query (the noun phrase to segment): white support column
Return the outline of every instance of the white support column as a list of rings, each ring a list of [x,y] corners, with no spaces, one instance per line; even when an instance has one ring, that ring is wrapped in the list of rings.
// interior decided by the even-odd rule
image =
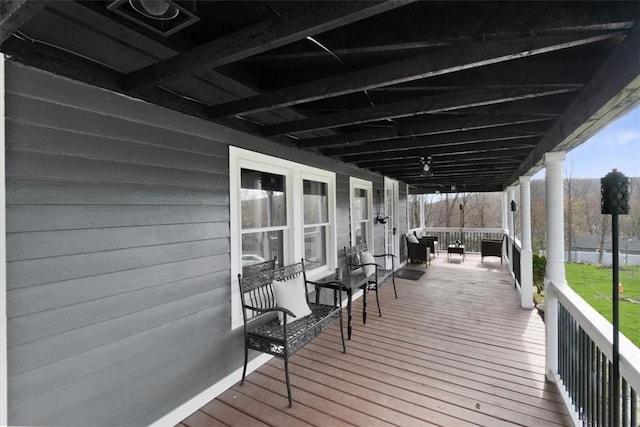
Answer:
[[[513,250],[514,232],[514,228],[513,215],[510,209],[510,204],[514,197],[514,189],[511,185],[507,190],[507,215],[508,235],[509,237],[507,241],[508,243],[508,256],[509,266],[512,276],[513,274]]]
[[[564,261],[564,214],[563,191],[563,165],[565,157],[565,152],[549,152],[544,155],[545,173],[546,211],[547,229],[546,233],[547,243],[547,259],[545,279],[545,315],[546,337],[546,375],[549,380],[553,380],[554,376],[558,369],[558,299],[550,282],[557,284],[566,283]]]
[[[519,178],[520,188],[520,208],[522,229],[521,234],[521,260],[520,264],[521,272],[521,307],[527,309],[533,308],[533,290],[532,253],[531,230],[531,215],[530,192],[530,187],[531,177],[527,176],[523,176]]]

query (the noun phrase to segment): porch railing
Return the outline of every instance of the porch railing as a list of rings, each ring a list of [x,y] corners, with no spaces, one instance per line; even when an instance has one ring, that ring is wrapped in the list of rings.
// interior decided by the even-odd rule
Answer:
[[[550,283],[547,290],[546,301],[547,309],[554,306],[556,298],[557,304],[557,365],[556,380],[565,394],[565,403],[574,412],[578,422],[585,426],[610,426],[613,411],[617,411],[622,427],[638,427],[638,392],[640,385],[640,350],[624,336],[620,335],[620,389],[612,392],[612,335],[612,325],[565,284],[557,285]],[[550,317],[547,311],[547,326]]]
[[[465,252],[470,253],[480,253],[481,249],[481,241],[484,239],[502,239],[504,234],[504,230],[497,228],[464,228],[442,227],[427,227],[415,230],[420,237],[421,232],[423,236],[438,236],[438,244],[440,249],[444,248],[458,240],[465,246]]]

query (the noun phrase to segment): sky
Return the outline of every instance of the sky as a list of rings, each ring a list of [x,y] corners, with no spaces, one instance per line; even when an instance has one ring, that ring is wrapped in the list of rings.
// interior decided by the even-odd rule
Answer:
[[[611,123],[585,142],[567,153],[565,161],[565,177],[570,175],[576,178],[602,178],[614,168],[628,177],[640,177],[640,106]],[[535,175],[534,179],[544,179],[544,168]]]

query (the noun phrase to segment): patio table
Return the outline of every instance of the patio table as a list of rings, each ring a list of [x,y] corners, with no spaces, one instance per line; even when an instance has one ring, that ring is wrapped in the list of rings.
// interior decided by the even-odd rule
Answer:
[[[464,261],[465,257],[465,249],[464,245],[458,245],[460,246],[453,245],[449,245],[447,249],[447,259],[449,262],[450,256],[450,254],[458,254],[462,256],[462,260]]]
[[[363,322],[366,323],[367,301],[367,296],[368,292],[367,288],[368,278],[363,274],[358,274],[344,275],[342,279],[336,279],[334,273],[318,280],[314,280],[313,282],[321,283],[334,282],[339,282],[347,288],[347,295],[348,299],[347,306],[347,312],[348,320],[347,318],[348,340],[351,340],[352,328],[352,294],[359,289],[363,289]],[[320,297],[319,292],[316,292],[316,303],[319,303],[319,299]]]

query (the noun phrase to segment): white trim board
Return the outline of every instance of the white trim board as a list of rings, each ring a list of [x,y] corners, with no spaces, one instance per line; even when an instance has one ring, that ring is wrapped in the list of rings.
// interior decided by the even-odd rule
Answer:
[[[243,367],[240,367],[235,371],[175,409],[166,415],[152,423],[151,427],[175,426],[190,415],[224,392],[231,387],[241,379]],[[249,362],[247,368],[247,376],[274,357],[267,354],[262,354]]]

